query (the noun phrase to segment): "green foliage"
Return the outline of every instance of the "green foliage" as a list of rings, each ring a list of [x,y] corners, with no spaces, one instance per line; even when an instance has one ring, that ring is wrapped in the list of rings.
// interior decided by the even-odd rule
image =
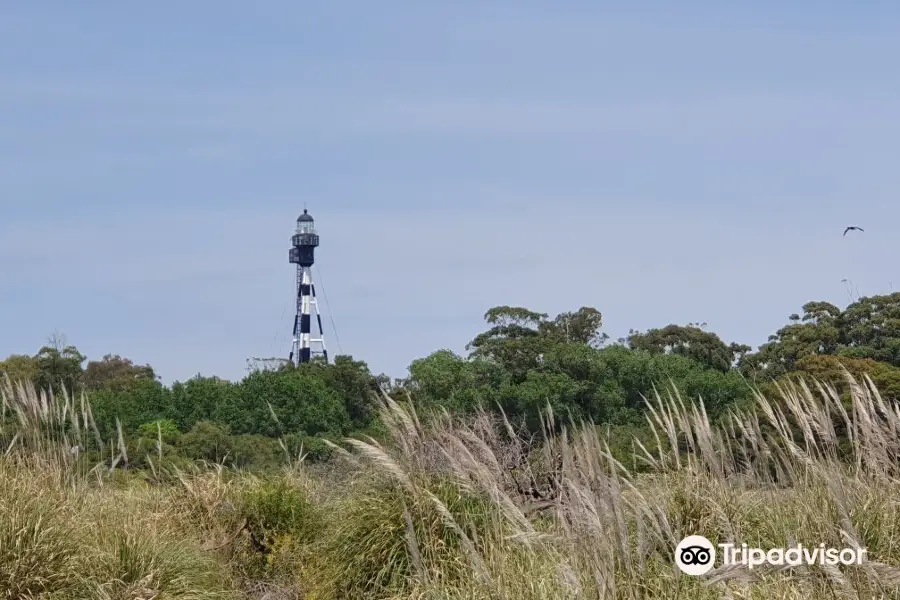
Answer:
[[[156,380],[141,380],[135,382],[132,388],[126,391],[98,390],[90,394],[93,414],[101,435],[106,440],[112,439],[116,434],[116,418],[120,421],[125,432],[129,434],[135,433],[141,425],[171,417],[171,392]],[[175,419],[171,419],[180,428],[185,426]]]
[[[755,380],[765,381],[797,370],[798,361],[810,356],[844,356],[852,358],[869,359],[900,367],[900,292],[889,294],[862,298],[851,304],[843,311],[828,302],[809,302],[803,306],[803,316],[792,315],[790,324],[778,330],[756,353],[745,356],[740,362],[740,370]]]
[[[31,356],[19,354],[12,354],[3,361],[0,361],[0,377],[5,376],[9,377],[13,382],[36,382],[40,373],[40,366],[36,358]]]
[[[271,371],[254,372],[237,383],[200,375],[168,387],[161,384],[151,366],[136,366],[130,359],[108,353],[100,361],[89,361],[86,369],[80,369],[85,357],[74,347],[54,338],[34,356],[12,355],[0,363],[0,377],[37,386],[59,380],[67,392],[88,394],[93,423],[102,443],[118,449],[120,425],[129,459],[120,464],[134,468],[147,466],[146,454],[159,455],[159,433],[163,436],[162,453],[170,459],[201,459],[255,469],[270,468],[303,455],[312,461],[325,460],[334,452],[325,439],[335,441],[353,431],[379,432],[374,409],[381,385],[390,382],[386,376],[373,376],[364,362],[339,355],[332,364],[317,363]],[[8,441],[15,435],[16,421],[13,415],[0,413],[0,437]],[[94,456],[99,448],[93,441],[85,450]],[[56,394],[63,390],[61,386],[52,386]]]
[[[172,420],[166,419],[160,419],[150,423],[146,423],[140,426],[137,433],[139,437],[153,439],[161,439],[163,443],[171,444],[177,441],[181,434],[176,424]]]
[[[842,354],[856,358],[866,358],[900,367],[900,292],[888,295],[865,297],[850,305],[841,315]]]
[[[81,388],[81,377],[83,370],[82,364],[87,358],[80,353],[75,346],[67,345],[61,339],[51,339],[51,345],[47,345],[41,348],[35,357],[38,369],[36,384],[41,388],[58,390],[62,388],[69,390],[75,390]]]
[[[508,382],[510,375],[500,364],[477,357],[468,360],[448,350],[440,350],[427,357],[413,361],[409,368],[410,378],[405,382],[407,391],[411,392],[418,403],[430,406],[443,406],[455,412],[470,412],[480,405],[493,406],[499,399],[499,391],[504,383]]]
[[[265,470],[284,463],[286,458],[284,451],[276,439],[258,434],[245,434],[233,436],[225,436],[223,444],[229,452],[226,463],[239,468],[246,468],[254,470]],[[190,450],[183,448],[185,454],[192,455]]]
[[[691,325],[687,326],[669,325],[661,329],[652,329],[644,333],[631,331],[627,340],[630,347],[658,354],[672,353],[687,357],[709,368],[725,372],[729,371],[740,357],[751,350],[749,346],[737,344],[726,345],[718,335],[703,330],[701,326]]]
[[[343,401],[347,415],[351,422],[359,426],[368,425],[372,421],[374,414],[373,396],[378,394],[376,382],[365,362],[353,360],[351,356],[335,356],[334,362],[330,365],[318,363],[312,363],[302,366],[304,374],[321,379],[326,386],[335,392]]]
[[[107,354],[99,361],[89,361],[84,371],[82,379],[85,389],[90,390],[106,389],[113,391],[119,391],[131,389],[136,382],[144,380],[156,381],[157,377],[153,369],[149,365],[137,366],[129,359],[116,355]]]
[[[817,379],[832,384],[839,393],[849,395],[849,384],[846,378],[845,370],[856,379],[861,380],[864,375],[868,375],[876,385],[881,395],[887,399],[900,400],[900,369],[888,363],[881,362],[868,358],[854,358],[846,356],[829,356],[817,355],[804,357],[797,362],[795,374]]]
[[[252,433],[274,436],[290,432],[302,432],[312,435],[322,432],[346,432],[351,423],[345,404],[337,391],[331,388],[320,378],[310,377],[300,369],[281,372],[266,371],[254,373],[245,378],[240,387],[240,397],[235,411],[225,418],[237,433]]]
[[[233,441],[229,434],[228,426],[220,426],[209,421],[198,421],[191,429],[179,439],[179,446],[187,455],[197,459],[209,461],[215,463],[221,463],[232,450]]]
[[[298,483],[285,476],[258,483],[247,490],[243,495],[241,514],[248,520],[248,527],[259,541],[268,546],[273,546],[279,537],[290,536],[300,542],[308,543],[314,539],[320,526],[320,516],[316,514],[306,492]]]
[[[667,386],[670,380],[691,398],[702,397],[709,412],[716,416],[729,406],[750,400],[751,390],[739,373],[732,369],[715,368],[678,353],[664,353],[615,345],[599,348],[583,342],[598,339],[596,334],[567,339],[558,335],[558,328],[517,329],[523,321],[550,323],[544,316],[504,307],[502,312],[488,313],[491,319],[507,318],[501,326],[510,328],[499,334],[496,327],[473,342],[474,351],[468,360],[444,350],[413,362],[409,384],[420,404],[443,406],[453,411],[470,411],[480,404],[489,409],[498,404],[511,419],[524,422],[530,431],[540,431],[541,411],[549,405],[558,419],[572,422],[586,419],[611,424],[643,423],[646,396],[652,395],[654,386]],[[509,368],[509,361],[518,362]]]
[[[240,550],[241,558],[239,572],[243,578],[276,580],[288,583],[298,579],[298,565],[307,560],[306,549],[315,543],[323,528],[323,518],[318,507],[313,505],[307,491],[300,482],[289,476],[280,475],[264,480],[256,480],[247,488],[242,491],[238,500],[239,514],[244,523],[249,539]]]
[[[205,377],[197,376],[184,383],[176,382],[172,387],[170,392],[172,409],[171,418],[184,430],[191,428],[198,420],[211,420],[226,424],[239,431],[245,431],[240,425],[240,386],[216,377]]]
[[[129,466],[141,465],[147,452],[159,454],[158,437],[162,432],[162,452],[174,458],[201,459],[254,469],[270,468],[304,454],[309,461],[327,460],[334,451],[327,441],[335,442],[354,431],[381,437],[386,431],[375,415],[382,388],[390,387],[394,397],[409,397],[419,409],[443,409],[456,414],[472,414],[480,408],[505,414],[517,425],[524,424],[526,432],[541,433],[548,405],[558,424],[586,420],[624,430],[646,427],[646,397],[673,384],[688,404],[701,400],[713,420],[751,401],[751,383],[769,390],[774,380],[810,374],[836,384],[844,394],[843,368],[858,376],[867,372],[888,397],[900,397],[900,293],[860,299],[843,310],[827,302],[809,302],[754,353],[747,345],[726,342],[702,324],[670,325],[641,332],[633,331],[618,344],[608,345],[600,311],[589,306],[551,316],[522,307],[498,306],[485,312],[486,329],[469,343],[466,357],[445,349],[411,362],[408,379],[392,382],[384,375],[374,376],[365,363],[348,356],[270,371],[253,372],[238,382],[200,376],[167,387],[160,383],[153,368],[112,353],[92,362],[60,336],[55,336],[33,356],[18,354],[0,362],[0,374],[41,387],[88,393],[99,438],[109,447],[118,447],[119,423],[129,451]],[[4,439],[10,439],[17,427],[9,415],[0,417]]]
[[[407,597],[415,578],[430,572],[446,583],[469,576],[471,568],[463,553],[459,534],[452,530],[440,513],[439,504],[468,536],[475,539],[476,551],[487,541],[488,525],[496,514],[496,508],[480,496],[438,477],[430,477],[419,484],[432,493],[431,497],[392,486],[383,482],[366,483],[351,497],[339,503],[332,517],[329,536],[322,550],[322,568],[319,576],[323,590],[329,598],[359,599],[377,597]],[[410,549],[410,543],[415,543],[415,550]]]

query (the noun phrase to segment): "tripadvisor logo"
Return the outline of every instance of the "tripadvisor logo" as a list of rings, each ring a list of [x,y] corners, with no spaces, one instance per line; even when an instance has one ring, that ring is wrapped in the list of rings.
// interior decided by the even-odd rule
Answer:
[[[707,538],[697,535],[692,535],[685,538],[677,545],[675,553],[675,558],[677,566],[686,574],[697,576],[705,574],[713,568],[716,555],[716,551],[713,545]]]
[[[828,548],[823,542],[814,548],[801,544],[788,548],[777,548],[766,550],[750,547],[746,544],[725,543],[718,546],[722,566],[733,565],[744,565],[750,569],[766,564],[774,566],[824,565],[835,566],[839,564],[846,565],[861,565],[866,553],[866,548]],[[696,576],[702,575],[708,572],[714,567],[717,554],[716,547],[704,536],[692,535],[683,539],[677,546],[675,552],[675,561],[680,570],[686,574]]]

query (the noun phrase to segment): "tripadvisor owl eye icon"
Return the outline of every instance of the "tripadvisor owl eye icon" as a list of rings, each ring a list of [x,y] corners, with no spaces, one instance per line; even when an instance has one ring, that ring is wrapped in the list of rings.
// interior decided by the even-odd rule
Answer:
[[[687,565],[705,565],[710,562],[710,558],[711,558],[709,549],[701,546],[690,546],[681,550],[681,554],[680,556],[681,562]]]
[[[675,555],[675,560],[677,565],[681,571],[687,574],[696,576],[705,574],[713,568],[715,557],[715,550],[713,544],[705,537],[696,535],[687,537],[680,542],[676,548]]]

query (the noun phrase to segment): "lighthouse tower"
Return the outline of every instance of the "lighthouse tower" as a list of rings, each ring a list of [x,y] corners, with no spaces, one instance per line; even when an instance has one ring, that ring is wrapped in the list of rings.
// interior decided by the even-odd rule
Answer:
[[[308,362],[315,356],[321,356],[327,361],[328,360],[324,337],[321,317],[318,306],[310,268],[314,263],[314,252],[319,243],[319,237],[315,230],[313,219],[304,208],[303,214],[297,219],[295,232],[292,238],[292,247],[289,251],[289,262],[296,265],[296,311],[293,328],[293,342],[289,360],[296,365]],[[311,337],[311,311],[314,307],[318,328],[318,337]]]

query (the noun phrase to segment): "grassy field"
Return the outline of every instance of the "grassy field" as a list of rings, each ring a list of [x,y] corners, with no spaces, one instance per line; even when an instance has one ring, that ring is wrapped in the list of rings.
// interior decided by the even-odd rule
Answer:
[[[509,422],[483,414],[464,423],[445,414],[422,419],[406,406],[385,398],[384,418],[391,432],[390,443],[352,439],[328,465],[305,465],[300,456],[287,461],[283,472],[257,475],[203,465],[187,471],[168,465],[164,455],[153,456],[150,471],[123,471],[122,442],[106,448],[104,462],[90,465],[74,446],[91,441],[91,412],[83,400],[52,399],[6,381],[1,391],[7,427],[0,456],[0,599],[355,599],[713,599],[900,598],[900,411],[882,401],[871,382],[855,382],[847,399],[821,387],[785,387],[782,399],[757,398],[755,410],[713,427],[700,406],[671,392],[650,402],[653,445],[634,444],[633,458],[617,461],[598,427],[553,431],[552,443],[530,446],[517,439]],[[691,534],[767,548],[797,544],[866,547],[868,561],[857,567],[811,566],[788,569],[720,567],[700,578],[681,574],[672,560],[676,543]],[[649,467],[634,475],[636,460]]]

